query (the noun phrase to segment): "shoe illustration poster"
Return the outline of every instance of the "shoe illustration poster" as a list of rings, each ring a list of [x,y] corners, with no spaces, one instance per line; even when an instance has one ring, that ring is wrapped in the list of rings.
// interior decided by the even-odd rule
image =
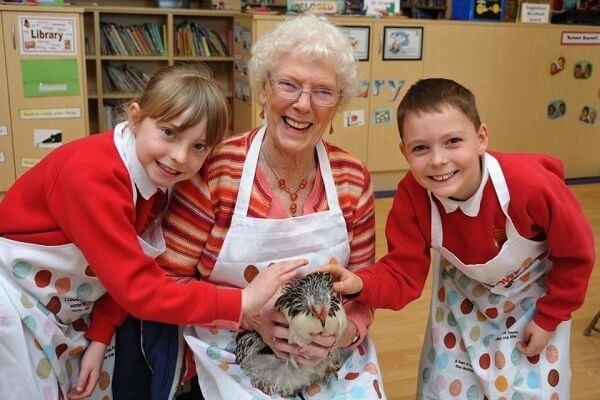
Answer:
[[[57,129],[34,129],[34,143],[35,147],[42,148],[56,148],[62,144],[62,131]]]

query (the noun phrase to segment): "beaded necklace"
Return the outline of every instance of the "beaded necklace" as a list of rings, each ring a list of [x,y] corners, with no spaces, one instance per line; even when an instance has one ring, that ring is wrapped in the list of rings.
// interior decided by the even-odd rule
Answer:
[[[264,152],[262,152],[263,156],[265,160],[266,164],[277,180],[279,189],[285,192],[289,195],[290,201],[289,212],[292,217],[296,216],[297,212],[297,206],[298,192],[302,191],[308,184],[308,180],[311,170],[315,167],[313,167],[312,163],[308,165],[303,175],[304,177],[299,183],[297,187],[293,189],[289,186],[284,178],[280,177],[278,173],[273,168],[270,161]]]

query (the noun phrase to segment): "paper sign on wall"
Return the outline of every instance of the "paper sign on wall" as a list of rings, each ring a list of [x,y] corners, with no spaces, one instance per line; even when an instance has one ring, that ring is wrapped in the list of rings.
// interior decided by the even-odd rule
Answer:
[[[400,0],[364,0],[364,4],[363,8],[367,16],[381,16],[392,15],[400,12]]]
[[[56,148],[62,144],[62,131],[57,129],[34,129],[34,146],[40,148]]]
[[[0,125],[0,136],[8,136],[8,127],[5,125]]]
[[[25,97],[64,96],[72,96],[80,94],[80,88],[78,76],[78,68],[76,59],[42,59],[32,60],[21,60],[21,69],[23,82],[23,91]]]
[[[46,17],[19,15],[20,39],[20,52],[24,55],[38,54],[49,55],[69,55],[76,56],[77,52],[76,17]]]

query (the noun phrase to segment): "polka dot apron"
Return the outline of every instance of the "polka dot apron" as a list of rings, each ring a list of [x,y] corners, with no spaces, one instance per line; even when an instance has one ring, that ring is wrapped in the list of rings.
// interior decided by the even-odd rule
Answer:
[[[16,399],[49,400],[65,399],[68,392],[78,378],[80,358],[88,344],[84,336],[94,302],[107,291],[95,276],[84,256],[74,244],[47,246],[14,241],[0,237],[0,363],[2,373],[0,377],[0,400]],[[165,248],[158,218],[138,240],[146,254],[151,257],[157,257]],[[111,398],[111,381],[114,362],[114,346],[109,346],[98,386],[91,398],[106,400]],[[121,150],[120,139],[124,138],[115,133],[116,148]],[[136,191],[134,186],[134,202],[136,202]]]
[[[441,219],[436,205],[431,200],[433,288],[429,321],[420,361],[418,399],[513,400],[568,400],[570,383],[569,348],[570,322],[560,323],[548,344],[538,356],[526,357],[517,350],[516,343],[522,339],[524,329],[536,314],[535,303],[546,291],[545,277],[551,266],[546,243],[533,241],[519,236],[508,214],[510,196],[499,163],[487,153],[485,163],[506,219],[507,240],[497,256],[484,264],[466,265],[443,246]]]
[[[257,134],[252,143],[245,162],[231,225],[210,278],[211,281],[244,287],[248,284],[247,278],[255,276],[254,270],[264,268],[273,261],[286,259],[305,258],[310,261],[302,272],[308,272],[317,266],[325,263],[333,256],[343,265],[347,265],[349,257],[349,245],[345,222],[340,208],[329,162],[323,143],[317,145],[318,158],[329,206],[328,211],[284,219],[261,219],[246,217],[258,158],[265,131],[264,126]],[[254,387],[235,362],[235,331],[212,329],[196,326],[188,326],[184,332],[185,340],[194,353],[200,386],[205,399],[218,399],[252,400],[278,398],[268,396]],[[372,341],[367,337],[359,348],[344,353],[344,365],[338,373],[338,380],[332,379],[326,386],[323,382],[312,385],[303,393],[304,399],[322,399],[326,400],[345,399],[351,400],[384,399],[379,366]]]

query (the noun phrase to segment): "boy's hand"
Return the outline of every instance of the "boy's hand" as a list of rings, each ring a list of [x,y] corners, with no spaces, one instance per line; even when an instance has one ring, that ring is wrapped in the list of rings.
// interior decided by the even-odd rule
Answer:
[[[75,387],[70,390],[67,396],[69,400],[79,400],[89,397],[98,383],[100,374],[102,367],[107,346],[106,344],[100,342],[92,341],[86,350],[82,358],[81,363],[80,373]]]
[[[333,262],[317,267],[314,272],[327,272],[331,274],[336,282],[334,282],[333,287],[334,291],[344,295],[352,295],[357,294],[363,289],[363,282],[357,275],[345,268],[333,260]]]
[[[540,353],[547,345],[553,333],[545,330],[537,325],[533,320],[527,325],[523,334],[523,340],[517,342],[517,349],[523,354],[528,357],[534,356]]]
[[[251,316],[256,315],[265,304],[270,300],[280,287],[283,284],[292,278],[297,274],[297,269],[308,264],[308,260],[303,259],[295,260],[281,261],[270,265],[264,270],[254,277],[250,283],[242,291],[242,313],[246,316]]]

